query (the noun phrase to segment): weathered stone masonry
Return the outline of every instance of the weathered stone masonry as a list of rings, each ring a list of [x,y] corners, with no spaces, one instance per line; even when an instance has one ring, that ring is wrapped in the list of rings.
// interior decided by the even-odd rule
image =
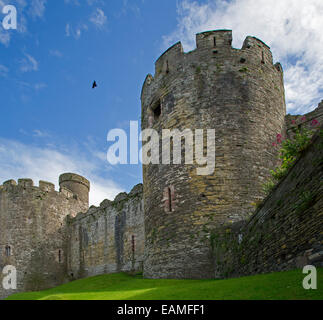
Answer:
[[[18,291],[38,290],[58,285],[68,280],[67,275],[67,242],[68,234],[65,220],[67,215],[75,216],[77,213],[88,209],[88,203],[84,197],[84,192],[89,192],[89,182],[82,177],[69,173],[65,178],[65,184],[61,186],[60,192],[55,191],[53,183],[39,181],[39,187],[35,187],[31,179],[19,179],[18,184],[13,180],[7,181],[0,188],[0,269],[7,265],[14,265],[17,269]],[[78,189],[82,182],[82,191],[75,193],[66,188],[67,184],[71,189]],[[9,291],[4,292],[1,284],[0,289],[0,298],[11,293]]]
[[[77,278],[99,274],[126,271],[143,271],[144,235],[142,184],[136,185],[129,194],[122,193],[117,196],[114,201],[104,200],[99,207],[88,208],[89,181],[76,174],[68,173],[60,176],[60,192],[55,191],[55,187],[52,183],[40,181],[39,187],[35,187],[30,179],[18,179],[18,185],[12,180],[5,182],[0,188],[0,269],[7,265],[12,265],[16,267],[18,277],[17,290],[13,291],[4,290],[0,286],[0,299],[14,292],[39,290],[49,288]]]
[[[122,271],[138,271],[142,270],[144,247],[144,226],[143,215],[142,184],[135,186],[129,194],[123,193],[118,195],[113,202],[105,199],[98,208],[94,207],[90,208],[88,212],[79,214],[74,218],[68,219],[69,249],[69,253],[68,268],[70,277],[75,278]]]
[[[318,267],[323,267],[323,145],[323,125],[320,132],[312,138],[312,144],[303,152],[301,157],[283,180],[277,185],[275,189],[265,200],[257,211],[246,221],[220,226],[213,231],[209,240],[211,248],[216,277],[229,277],[302,268],[306,265],[314,265]]]
[[[291,269],[310,263],[323,266],[322,137],[317,133],[308,148],[283,180],[254,214],[254,204],[264,200],[262,185],[269,176],[269,170],[278,165],[277,150],[271,146],[279,132],[288,137],[293,136],[294,119],[300,127],[310,127],[313,119],[323,123],[323,100],[316,110],[306,115],[306,121],[300,121],[301,116],[285,115],[285,103],[282,66],[278,63],[273,64],[270,48],[260,40],[253,37],[247,37],[241,49],[231,48],[232,34],[228,29],[197,34],[197,49],[185,54],[179,42],[167,50],[156,62],[155,76],[147,75],[142,91],[142,128],[166,129],[215,129],[216,141],[215,151],[216,157],[214,174],[203,176],[196,175],[197,164],[145,165],[143,169],[144,184],[135,186],[129,194],[121,193],[113,201],[105,200],[97,207],[88,208],[90,182],[77,174],[67,173],[59,177],[60,191],[56,192],[53,184],[40,181],[37,188],[30,179],[10,180],[0,186],[0,270],[7,265],[14,265],[18,272],[18,291],[37,290],[52,287],[76,278],[122,271],[143,271],[146,278],[203,278],[228,277]],[[0,298],[12,294],[0,288]]]
[[[142,103],[142,129],[153,128],[159,131],[163,129],[215,129],[216,142],[215,151],[216,157],[214,174],[203,176],[196,175],[197,165],[143,165],[143,172],[146,244],[146,255],[144,273],[145,277],[160,278],[205,278],[214,276],[214,271],[206,248],[203,243],[203,239],[210,229],[223,223],[245,219],[252,208],[252,203],[263,199],[262,184],[269,175],[269,169],[277,165],[277,152],[271,146],[277,134],[284,130],[286,109],[285,103],[282,66],[278,63],[274,64],[269,47],[260,40],[253,37],[247,37],[241,49],[231,48],[232,32],[227,29],[200,33],[196,37],[197,49],[184,54],[181,43],[176,44],[165,52],[155,63],[155,76],[148,75],[143,86],[141,97]],[[173,205],[171,209],[164,210],[169,206],[169,198]]]

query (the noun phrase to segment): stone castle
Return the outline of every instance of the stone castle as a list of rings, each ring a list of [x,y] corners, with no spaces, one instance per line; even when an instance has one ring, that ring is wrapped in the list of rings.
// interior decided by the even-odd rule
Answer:
[[[56,192],[53,184],[41,180],[36,188],[31,179],[9,180],[0,187],[0,269],[7,265],[16,266],[18,275],[18,291],[37,290],[54,286],[82,277],[115,272],[141,272],[148,278],[204,278],[227,277],[291,269],[310,263],[321,266],[323,262],[322,145],[322,137],[317,132],[311,144],[291,170],[266,199],[262,187],[272,169],[278,164],[278,151],[272,145],[278,132],[291,137],[293,126],[300,116],[286,115],[283,76],[283,69],[279,63],[274,64],[270,48],[258,38],[247,37],[241,49],[232,48],[232,32],[228,30],[218,30],[196,34],[197,49],[184,54],[181,42],[172,46],[156,61],[155,76],[147,75],[141,94],[142,108],[142,129],[152,128],[158,131],[165,129],[215,129],[216,141],[215,151],[216,157],[215,170],[212,175],[196,175],[197,164],[143,165],[143,185],[139,184],[129,193],[121,193],[112,201],[104,200],[99,207],[89,207],[90,181],[76,174],[69,173],[59,176],[60,191]],[[308,126],[314,118],[323,123],[323,102],[317,109],[309,114],[299,126]],[[0,289],[0,297],[13,293]],[[263,202],[256,210],[254,205]]]

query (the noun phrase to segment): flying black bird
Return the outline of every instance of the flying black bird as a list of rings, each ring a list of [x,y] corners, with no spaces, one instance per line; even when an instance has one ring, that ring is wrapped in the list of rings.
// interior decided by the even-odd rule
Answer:
[[[95,82],[94,80],[92,87],[92,89],[96,88],[97,86],[96,80]]]

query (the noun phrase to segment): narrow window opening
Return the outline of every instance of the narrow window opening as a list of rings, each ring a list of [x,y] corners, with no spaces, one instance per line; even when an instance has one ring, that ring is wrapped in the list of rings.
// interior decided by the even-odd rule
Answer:
[[[10,246],[6,246],[5,250],[6,254],[7,257],[11,256],[11,247]]]
[[[163,194],[164,210],[167,214],[168,213],[175,211],[175,200],[174,187],[172,186],[168,186],[170,187],[165,187]]]
[[[213,38],[214,43],[214,47],[216,47],[216,37]]]
[[[166,72],[168,75],[169,71],[169,63],[167,59],[166,64]]]
[[[158,120],[161,115],[161,104],[159,100],[158,102],[154,108],[153,111],[154,115],[154,119],[157,120]]]
[[[132,235],[132,252],[134,255],[135,251],[135,237],[136,236]]]
[[[60,264],[62,261],[62,253],[60,249],[58,252],[58,260]]]
[[[172,201],[171,190],[169,186],[167,191],[168,193],[168,201],[169,199],[168,204],[169,204],[168,208],[169,212],[172,212]]]
[[[265,64],[265,60],[264,53],[262,50],[262,61],[260,61],[264,64]]]

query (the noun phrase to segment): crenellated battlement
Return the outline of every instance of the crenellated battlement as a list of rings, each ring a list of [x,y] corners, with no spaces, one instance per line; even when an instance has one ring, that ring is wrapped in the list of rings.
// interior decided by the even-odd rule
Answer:
[[[34,183],[32,179],[18,179],[18,186],[21,186],[25,188],[29,187],[33,187],[34,185]]]
[[[207,31],[196,34],[196,48],[192,51],[185,53],[182,46],[181,42],[178,42],[165,51],[155,62],[155,76],[162,72],[163,73],[168,73],[175,67],[182,63],[186,56],[195,54],[200,59],[199,53],[205,50],[209,50],[215,55],[224,50],[226,55],[229,57],[230,55],[239,53],[244,54],[246,58],[249,56],[257,56],[260,63],[269,63],[273,64],[273,59],[270,47],[261,40],[252,36],[247,36],[243,43],[242,49],[234,49],[232,46],[232,30],[215,30],[213,31]]]
[[[240,50],[232,47],[232,30],[213,30],[196,34],[196,48],[189,52],[184,52],[181,42],[178,42],[166,50],[155,62],[155,72],[154,76],[149,74],[146,78],[143,85],[141,96],[143,98],[145,92],[149,91],[149,87],[153,85],[156,79],[164,81],[182,71],[186,69],[191,65],[195,65],[208,64],[209,66],[216,65],[224,65],[228,68],[238,66],[237,72],[242,68],[247,68],[246,65],[253,69],[257,67],[265,66],[269,69],[275,70],[282,73],[283,69],[279,63],[273,64],[273,57],[269,46],[259,39],[252,36],[247,36]]]
[[[98,207],[94,206],[91,206],[87,212],[82,212],[78,213],[76,217],[69,217],[69,221],[72,222],[74,218],[75,219],[79,220],[92,214],[96,214],[99,210],[100,211],[104,210],[108,208],[113,208],[120,207],[120,204],[135,198],[142,197],[143,191],[143,184],[139,184],[132,188],[132,189],[129,193],[123,192],[122,192],[115,196],[114,200],[113,201],[106,199],[102,201]]]
[[[40,180],[39,183],[39,188],[44,191],[49,192],[54,192],[55,190],[55,185],[53,183],[45,181]]]
[[[221,49],[228,48],[232,49],[232,31],[230,30],[212,30],[214,31],[209,31],[203,32],[196,34],[196,48],[199,49],[208,49],[212,48],[212,49],[216,48]]]
[[[32,179],[26,178],[22,178],[17,180],[18,182],[12,179],[5,181],[0,187],[0,191],[7,192],[13,191],[18,195],[20,190],[29,190],[36,193],[40,191],[42,192],[51,193],[54,197],[59,195],[67,199],[77,199],[88,204],[88,195],[90,187],[89,181],[83,177],[76,174],[71,173],[67,173],[60,176],[60,186],[59,191],[55,191],[55,184],[47,181],[40,180],[37,187]]]
[[[2,186],[2,189],[6,190],[11,187],[21,187],[25,189],[27,188],[31,188],[35,190],[40,190],[48,192],[56,192],[55,190],[55,186],[53,183],[45,181],[40,180],[37,187],[36,185],[35,185],[33,180],[28,178],[24,178],[22,179],[18,179],[18,183],[14,180],[13,179],[5,181],[0,187],[1,188]]]
[[[181,42],[178,42],[171,47],[167,50],[159,57],[155,63],[155,76],[161,73],[166,74],[167,74],[177,66],[183,59],[185,52],[184,54],[183,48]]]
[[[18,179],[18,183],[14,180],[9,180],[4,182],[0,187],[0,192],[4,192],[13,194],[18,197],[23,194],[27,195],[28,194],[37,195],[41,193],[47,193],[49,198],[57,198],[57,202],[61,199],[73,200],[74,202],[78,198],[72,191],[65,187],[61,187],[58,192],[55,189],[55,184],[46,181],[40,180],[36,186],[32,179],[28,179],[24,178],[25,179]]]
[[[240,51],[247,55],[248,56],[246,57],[251,56],[257,59],[258,58],[262,58],[258,60],[261,62],[259,63],[273,65],[273,58],[272,53],[269,46],[266,44],[261,40],[255,37],[247,36]]]

